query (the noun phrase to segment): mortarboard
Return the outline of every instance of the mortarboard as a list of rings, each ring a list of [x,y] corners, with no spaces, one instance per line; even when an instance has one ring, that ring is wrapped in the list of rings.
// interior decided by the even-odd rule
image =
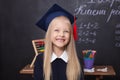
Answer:
[[[52,20],[56,17],[60,16],[64,16],[68,18],[70,20],[71,24],[73,24],[75,19],[74,16],[64,9],[58,5],[56,4],[55,4],[50,8],[48,10],[45,14],[36,24],[36,25],[42,29],[42,30],[47,31],[49,25]],[[75,27],[76,27],[76,26],[75,25]],[[73,31],[74,31],[74,30],[73,29]],[[76,31],[75,30],[75,32],[76,32]],[[74,33],[73,32],[73,34],[74,34]],[[75,35],[76,35],[76,34],[75,33]]]

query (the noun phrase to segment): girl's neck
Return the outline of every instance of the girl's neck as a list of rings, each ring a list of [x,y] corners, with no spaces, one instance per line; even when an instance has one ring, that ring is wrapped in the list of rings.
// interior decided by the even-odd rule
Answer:
[[[58,56],[56,57],[60,57],[65,49],[63,48],[58,48],[54,47],[53,49],[54,53]]]

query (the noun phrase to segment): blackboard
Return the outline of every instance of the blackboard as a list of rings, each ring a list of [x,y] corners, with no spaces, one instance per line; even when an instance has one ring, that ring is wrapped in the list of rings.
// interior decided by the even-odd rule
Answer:
[[[39,10],[43,10],[42,8],[44,8],[44,10],[43,14],[42,14],[38,16],[42,16],[54,3],[56,3],[61,6],[67,10],[71,13],[77,16],[77,27],[78,37],[79,37],[77,41],[76,42],[76,48],[78,52],[78,55],[82,56],[81,55],[82,50],[87,49],[93,49],[97,51],[96,58],[96,64],[111,64],[115,62],[117,64],[118,57],[117,59],[116,57],[119,52],[120,54],[120,49],[119,51],[120,45],[120,1],[118,0],[72,0],[74,1],[70,0],[72,1],[59,2],[59,1],[50,2],[48,6],[50,7],[48,7],[44,6],[45,3],[39,6]],[[116,60],[109,61],[112,57],[116,58]],[[104,61],[100,60],[101,58],[106,61]],[[68,5],[65,4],[67,3]],[[104,57],[107,56],[109,57]],[[113,54],[114,52],[114,56]],[[72,4],[73,3],[75,4]],[[39,17],[38,18],[39,20]]]
[[[53,5],[51,4],[57,3],[61,6],[66,9],[73,14],[75,14],[77,16],[77,20],[78,32],[79,40],[77,42],[78,44],[89,45],[94,45],[99,41],[102,39],[105,39],[105,41],[111,41],[110,44],[112,44],[112,47],[120,47],[120,30],[119,32],[120,25],[119,20],[120,22],[120,1],[118,0],[87,0],[77,0],[73,1],[59,2],[50,2],[49,5],[50,3],[49,7],[44,6],[44,4],[43,4],[39,6],[39,10],[44,10],[40,16],[42,16],[47,10],[48,9]],[[66,2],[69,4],[70,5],[66,5]],[[74,2],[74,4],[70,4],[73,3]],[[112,37],[114,38],[109,38]]]
[[[109,41],[111,40],[111,42],[114,46],[112,47],[120,47],[119,42],[120,41],[119,38],[119,30],[120,22],[119,24],[120,18],[120,1],[116,0],[91,0],[87,1],[84,1],[84,3],[80,4],[79,5],[75,10],[75,14],[78,15],[79,19],[78,23],[78,27],[79,41],[78,41],[79,43],[88,44],[94,44],[98,41],[101,39],[99,38],[103,39],[103,38]],[[106,38],[110,35],[116,38],[112,39],[114,38]],[[101,37],[98,35],[102,35],[102,37]],[[96,38],[98,37],[99,39]]]
[[[95,60],[94,64],[97,65],[111,65],[115,67],[118,67],[116,66],[120,65],[119,60],[120,62],[120,0],[65,0],[63,1],[54,1],[47,4],[50,4],[46,7],[47,6],[43,6],[47,3],[46,2],[41,5],[39,5],[39,9],[37,10],[41,10],[41,8],[44,8],[44,12],[42,12],[42,14],[38,16],[38,20],[39,20],[39,16],[41,16],[55,3],[56,3],[61,6],[65,9],[69,11],[71,13],[77,16],[77,27],[78,37],[79,37],[77,42],[76,40],[76,46],[77,52],[79,57],[83,58],[82,51],[83,50],[96,50]],[[118,68],[115,68],[118,76],[119,76]]]

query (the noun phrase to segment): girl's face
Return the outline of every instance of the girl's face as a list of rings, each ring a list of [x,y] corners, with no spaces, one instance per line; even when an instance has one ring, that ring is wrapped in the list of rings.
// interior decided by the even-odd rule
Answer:
[[[51,23],[51,39],[53,46],[53,48],[64,48],[68,43],[70,39],[70,32],[71,34],[70,28],[71,26],[69,25],[71,25],[68,19],[64,17],[58,17],[54,19],[53,20]]]

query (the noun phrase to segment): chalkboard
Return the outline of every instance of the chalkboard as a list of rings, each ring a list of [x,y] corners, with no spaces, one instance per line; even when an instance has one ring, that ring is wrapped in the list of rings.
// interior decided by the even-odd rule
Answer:
[[[41,10],[41,8],[44,8],[44,10],[43,14],[39,15],[41,16],[55,3],[56,3],[61,6],[68,11],[76,16],[77,16],[77,29],[78,37],[79,37],[77,41],[76,42],[76,48],[78,52],[78,55],[82,56],[81,55],[82,50],[89,49],[93,49],[97,51],[96,58],[96,60],[95,58],[97,64],[111,64],[115,62],[117,64],[118,57],[116,58],[116,57],[120,52],[119,47],[120,49],[120,0],[72,0],[68,1],[63,1],[65,2],[59,1],[54,1],[47,4],[49,4],[48,6],[50,7],[43,6],[47,3],[46,2],[41,5],[39,5],[39,9],[37,10]],[[116,60],[108,61],[113,57],[117,59]],[[103,63],[102,59],[100,62],[100,60],[101,58],[106,61]],[[109,57],[104,57],[107,56],[108,56],[109,54]],[[67,3],[68,5],[65,4]],[[114,56],[113,54],[114,52]]]
[[[116,47],[120,47],[119,42],[120,41],[119,38],[119,32],[118,27],[119,29],[120,13],[120,1],[118,0],[91,0],[87,1],[87,0],[85,1],[81,4],[77,5],[79,6],[75,8],[75,13],[79,18],[78,25],[78,29],[79,39],[78,43],[87,44],[94,44],[92,45],[97,44],[95,43],[101,39],[97,39],[97,37],[102,39],[103,38],[98,35],[102,35],[104,39],[104,34],[110,34],[105,36],[107,37],[107,36],[112,35],[110,36],[116,37],[112,40],[111,38],[111,41],[116,41],[112,44]],[[105,38],[107,40],[109,39]],[[113,29],[113,33],[112,31]]]
[[[44,6],[44,4],[43,4],[39,6],[39,10],[44,10],[41,8],[45,8],[43,14],[55,3],[59,4],[61,6],[66,9],[73,14],[77,16],[77,24],[78,30],[77,30],[79,38],[77,42],[77,44],[86,45],[94,45],[98,43],[96,42],[100,42],[99,44],[103,44],[100,40],[104,38],[106,42],[111,41],[110,44],[112,44],[112,47],[120,47],[120,29],[119,31],[120,22],[119,24],[120,18],[120,1],[118,0],[77,0],[73,1],[71,0],[71,1],[60,2],[58,1],[50,2],[49,5],[50,3],[49,7]],[[70,5],[66,5],[66,2],[69,4]],[[70,4],[73,3],[75,4]],[[40,16],[42,16],[41,14]]]

